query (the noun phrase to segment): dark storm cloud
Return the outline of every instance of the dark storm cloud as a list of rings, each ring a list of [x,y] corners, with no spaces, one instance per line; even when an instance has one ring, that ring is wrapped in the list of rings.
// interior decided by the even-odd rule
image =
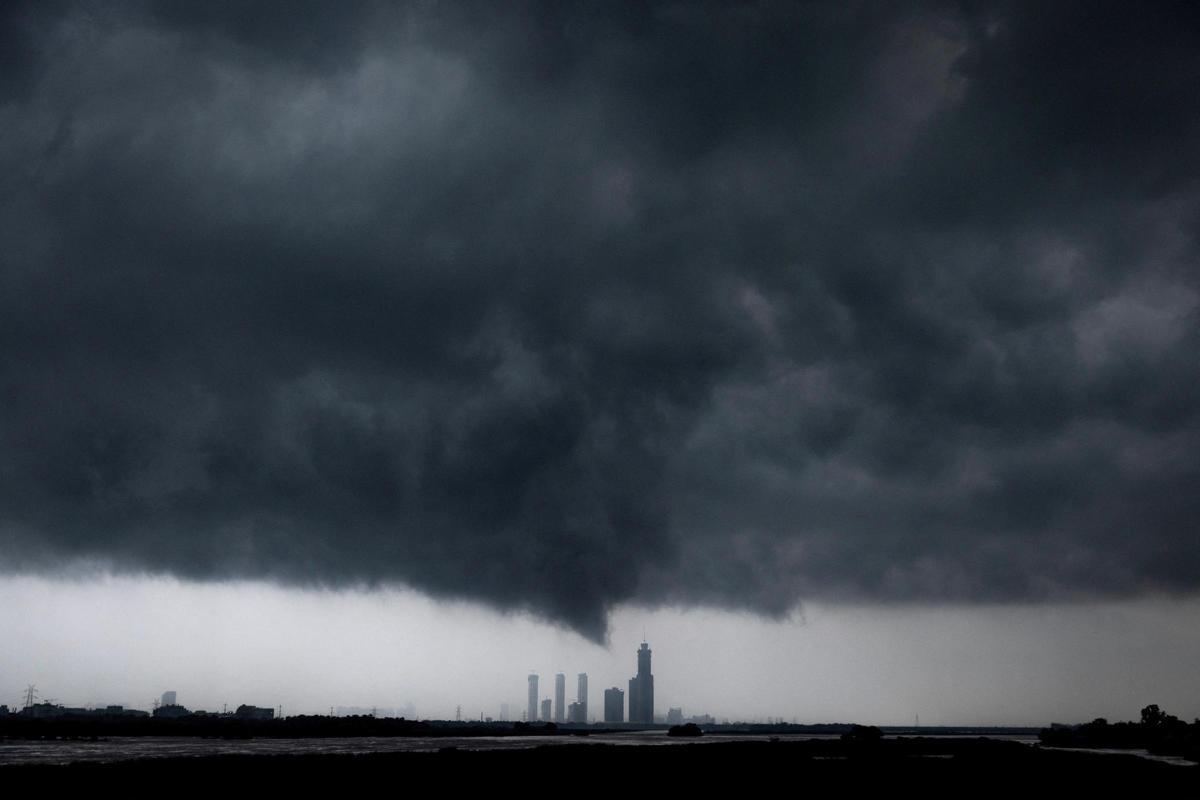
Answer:
[[[252,576],[304,583],[402,582],[432,593],[533,611],[602,637],[608,608],[623,602],[707,603],[781,614],[804,598],[886,601],[1020,600],[1196,590],[1200,397],[1197,259],[1200,32],[1188,5],[934,4],[901,9],[784,3],[470,5],[168,3],[11,6],[4,14],[0,199],[0,539],[8,569],[46,568],[76,558],[201,578]]]

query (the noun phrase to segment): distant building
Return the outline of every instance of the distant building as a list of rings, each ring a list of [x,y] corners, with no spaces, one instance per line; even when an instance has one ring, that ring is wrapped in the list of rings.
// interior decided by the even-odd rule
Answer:
[[[177,704],[169,704],[165,705],[161,705],[153,711],[154,718],[178,718],[190,715],[190,711],[186,708]]]
[[[550,698],[545,698],[541,704],[541,715],[540,719],[547,722],[552,721],[552,702]]]
[[[238,706],[235,712],[234,716],[240,719],[269,720],[274,718],[274,708],[266,708],[243,704]]]
[[[580,722],[587,722],[588,716],[587,712],[588,706],[588,677],[586,673],[579,673],[577,677],[577,702],[581,707],[581,717]]]
[[[335,716],[340,717],[374,717],[380,714],[377,707],[343,706],[337,706]],[[390,716],[387,714],[383,714],[379,716]]]
[[[35,718],[52,718],[62,716],[64,710],[62,706],[46,702],[28,704],[21,712],[22,715]]]
[[[510,717],[510,707],[508,703],[500,703],[500,710],[499,721],[509,721]]]
[[[679,725],[683,724],[683,714],[681,708],[669,708],[666,718],[666,724],[671,725]]]
[[[172,706],[177,704],[177,692],[172,690],[173,691],[167,691],[162,694],[160,706]]]
[[[653,676],[651,670],[651,652],[647,643],[643,641],[638,652],[638,671],[636,676],[629,681],[629,721],[635,723],[654,724],[654,689]]]
[[[19,712],[21,715],[41,719],[72,717],[84,717],[99,718],[116,716],[137,717],[144,717],[149,716],[148,712],[139,710],[127,709],[120,705],[110,705],[90,708],[86,707],[68,707],[53,703],[43,702],[27,706]],[[6,716],[11,713],[7,706],[0,706],[0,717]],[[176,716],[183,716],[189,713],[186,709],[181,709],[183,713]],[[173,708],[183,708],[177,706]]]
[[[148,712],[134,709],[126,709],[123,705],[113,704],[109,704],[102,707],[98,707],[89,713],[94,716],[109,717],[115,716],[130,717],[144,717],[149,716]]]
[[[561,672],[556,674],[555,679],[554,718],[554,722],[562,722],[564,718],[565,690],[565,675]]]
[[[587,724],[587,719],[586,706],[578,702],[572,702],[568,708],[568,721],[574,724]]]
[[[604,690],[604,722],[610,722],[620,723],[624,722],[624,692],[617,687]]]
[[[528,699],[527,722],[532,723],[538,719],[538,675],[535,673],[531,673],[528,678]]]

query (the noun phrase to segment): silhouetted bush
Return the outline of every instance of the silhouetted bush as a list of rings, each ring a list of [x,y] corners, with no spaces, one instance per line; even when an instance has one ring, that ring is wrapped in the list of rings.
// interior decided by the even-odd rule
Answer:
[[[1125,722],[1109,723],[1105,718],[1097,718],[1091,722],[1073,726],[1057,725],[1039,732],[1039,740],[1048,746],[1072,748],[1125,749],[1143,748],[1159,755],[1172,755],[1200,761],[1200,724],[1190,725],[1163,711],[1155,703],[1142,708],[1139,722]]]
[[[852,726],[851,730],[843,733],[841,737],[842,741],[864,743],[880,741],[883,736],[882,731],[877,726],[864,726],[856,724]]]
[[[699,726],[694,723],[686,723],[682,725],[674,725],[669,728],[667,734],[668,736],[683,737],[698,737],[704,735]]]

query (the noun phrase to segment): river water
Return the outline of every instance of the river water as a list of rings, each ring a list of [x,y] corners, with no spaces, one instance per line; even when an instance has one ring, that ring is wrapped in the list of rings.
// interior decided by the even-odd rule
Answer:
[[[182,737],[110,737],[95,741],[50,740],[8,741],[0,743],[0,766],[22,764],[64,764],[76,762],[107,762],[151,758],[196,757],[222,755],[293,755],[434,752],[447,747],[465,750],[496,750],[525,749],[545,745],[598,744],[633,746],[670,746],[679,744],[742,741],[837,739],[837,735],[732,735],[708,734],[700,738],[667,737],[663,731],[631,731],[592,734],[585,736],[424,737],[358,737],[234,740]],[[1097,750],[1088,752],[1120,752],[1181,765],[1192,763],[1178,758],[1153,756],[1143,751],[1112,751]],[[1031,745],[1038,743],[1035,736],[994,737]]]
[[[694,742],[705,743],[724,741],[769,740],[770,736],[735,736],[707,735],[696,739],[669,737],[662,731],[631,731],[577,736],[429,737],[356,737],[234,740],[184,737],[110,737],[96,741],[50,740],[10,741],[0,744],[0,765],[41,763],[60,764],[84,761],[108,762],[144,758],[186,757],[241,754],[256,755],[355,754],[406,752],[432,752],[451,747],[463,750],[493,750],[526,749],[544,745],[603,744],[638,746],[667,746]],[[793,740],[831,738],[838,736],[787,735],[776,738]]]

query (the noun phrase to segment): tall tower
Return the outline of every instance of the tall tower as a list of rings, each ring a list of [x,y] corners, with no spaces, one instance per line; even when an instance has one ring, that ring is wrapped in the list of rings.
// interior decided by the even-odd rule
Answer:
[[[577,721],[585,724],[588,720],[588,677],[586,673],[579,673],[577,679],[577,702],[580,708],[579,712],[580,717]]]
[[[651,652],[647,643],[643,641],[638,652],[638,671],[636,677],[629,679],[629,722],[651,724],[654,720],[654,694],[653,675],[651,671]]]
[[[528,703],[527,722],[532,723],[537,721],[538,715],[538,675],[535,673],[531,673],[528,678]]]
[[[560,672],[555,675],[554,722],[559,723],[564,722],[565,691],[565,674]]]

